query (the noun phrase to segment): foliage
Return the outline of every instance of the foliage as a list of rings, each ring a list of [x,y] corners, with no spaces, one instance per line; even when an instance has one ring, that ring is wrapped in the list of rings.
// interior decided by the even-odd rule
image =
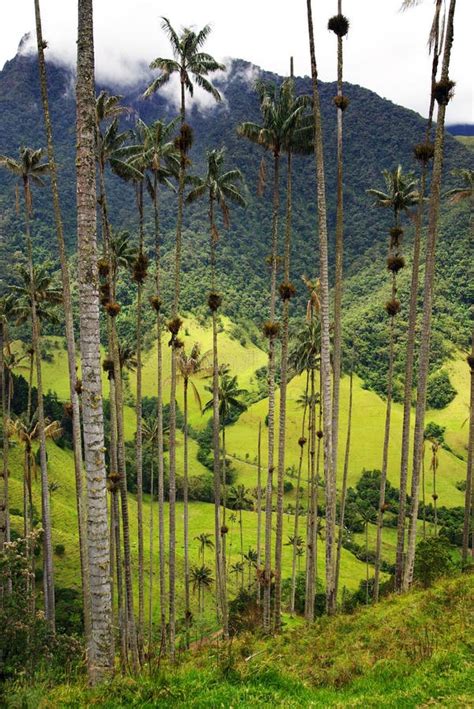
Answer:
[[[424,588],[427,588],[433,584],[435,580],[450,573],[454,570],[450,545],[442,537],[430,537],[418,541],[415,558],[414,577],[416,580],[420,581]]]
[[[457,392],[451,383],[448,372],[444,370],[442,371],[436,372],[429,377],[427,387],[427,408],[440,409],[445,408],[454,398]]]
[[[305,573],[300,572],[296,575],[295,598],[295,609],[298,614],[302,615],[304,614],[306,598],[306,584]],[[315,616],[320,616],[326,613],[326,601],[324,587],[319,577],[316,584],[315,601]],[[290,602],[292,582],[290,577],[282,580],[282,600],[289,606]]]

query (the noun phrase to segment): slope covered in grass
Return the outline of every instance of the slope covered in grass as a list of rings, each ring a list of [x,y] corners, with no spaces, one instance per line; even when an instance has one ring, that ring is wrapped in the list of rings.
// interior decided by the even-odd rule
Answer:
[[[109,708],[128,707],[248,707],[253,706],[318,707],[398,707],[408,709],[423,706],[470,707],[474,699],[473,631],[474,627],[474,576],[467,575],[442,581],[427,591],[415,590],[404,596],[393,596],[368,609],[363,608],[354,614],[320,619],[310,628],[299,627],[278,637],[265,640],[247,634],[227,644],[217,641],[214,645],[197,648],[174,667],[164,666],[155,674],[134,678],[118,678],[104,687],[87,689],[85,682],[51,688],[48,682],[35,684],[34,688],[12,691],[7,706],[38,707],[42,708],[99,706]]]

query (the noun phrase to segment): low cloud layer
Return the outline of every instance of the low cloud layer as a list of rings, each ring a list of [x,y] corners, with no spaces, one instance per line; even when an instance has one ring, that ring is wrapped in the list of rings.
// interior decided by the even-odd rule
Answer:
[[[305,75],[310,73],[306,29],[305,3],[299,3],[289,11],[269,12],[267,3],[244,0],[230,14],[227,3],[204,0],[198,3],[187,0],[171,7],[159,0],[94,0],[97,79],[105,83],[128,86],[147,79],[149,62],[156,56],[169,56],[169,43],[160,26],[162,15],[166,15],[177,30],[185,24],[199,29],[209,22],[213,28],[204,48],[220,60],[229,56],[242,58],[266,69],[283,75],[288,73],[290,56],[294,57],[296,75]],[[434,3],[426,0],[407,12],[400,13],[401,0],[344,0],[343,10],[351,22],[349,34],[344,43],[344,70],[346,80],[366,87],[393,101],[427,115],[430,62],[426,44]],[[470,32],[474,22],[474,2],[457,3],[455,35],[451,74],[456,83],[456,93],[448,111],[448,122],[474,122],[470,58],[471,50]],[[76,4],[65,0],[42,0],[43,33],[49,44],[48,57],[72,67],[76,59]],[[33,2],[8,3],[4,0],[0,25],[0,64],[14,56],[19,39],[28,31],[34,32]],[[336,74],[336,37],[326,29],[328,17],[335,8],[332,3],[313,3],[319,74],[324,81],[334,80]],[[207,100],[196,92],[196,102],[205,109]],[[167,90],[172,101],[175,95],[171,85]]]

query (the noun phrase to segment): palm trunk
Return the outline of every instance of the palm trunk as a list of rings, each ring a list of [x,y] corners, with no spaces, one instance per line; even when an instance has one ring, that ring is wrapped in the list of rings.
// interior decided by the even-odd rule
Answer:
[[[281,631],[282,554],[283,536],[283,513],[286,431],[286,409],[288,370],[289,309],[290,297],[283,297],[283,327],[282,336],[281,359],[280,403],[279,420],[278,459],[277,517],[275,549],[275,590],[274,613],[274,625],[276,633]],[[287,156],[287,195],[285,241],[284,274],[284,283],[289,284],[290,265],[291,229],[292,207],[292,154],[289,148]]]
[[[154,479],[153,462],[152,460],[150,474],[150,504],[149,527],[149,581],[148,626],[148,656],[151,657],[153,630],[153,578],[154,556],[154,521],[153,517],[154,487]]]
[[[470,357],[468,359],[470,370],[470,405],[469,428],[468,454],[467,463],[465,500],[464,515],[462,553],[462,560],[463,566],[467,566],[469,547],[469,534],[472,523],[473,493],[473,477],[472,473],[474,446],[474,331],[473,331]],[[474,554],[474,547],[472,551]]]
[[[424,420],[426,405],[426,395],[430,353],[431,323],[434,283],[435,261],[439,211],[440,204],[444,141],[444,131],[446,108],[449,99],[439,102],[436,130],[433,171],[432,176],[425,268],[423,316],[422,322],[418,385],[414,441],[412,484],[412,497],[407,555],[403,583],[405,591],[412,583],[415,557],[419,495],[419,480],[424,428]],[[446,34],[441,81],[448,81],[451,50],[453,39],[453,29],[456,0],[450,0],[446,30]]]
[[[336,222],[335,259],[334,310],[333,361],[333,374],[332,447],[334,476],[337,474],[338,437],[339,431],[339,400],[341,369],[342,329],[342,321],[341,317],[342,305],[343,265],[344,216],[343,205],[343,109],[340,104],[337,108],[337,199]],[[343,37],[338,35],[337,40],[337,96],[342,100],[343,92]],[[342,15],[342,1],[338,0],[338,14]],[[336,559],[336,570],[334,582],[335,588],[337,587],[337,557]]]
[[[161,285],[160,262],[160,242],[158,188],[157,176],[155,171],[154,178],[154,197],[153,201],[154,209],[156,281],[157,311],[157,423],[158,491],[158,524],[159,546],[159,583],[160,605],[160,630],[161,636],[160,653],[165,652],[166,642],[166,588],[165,565],[165,536],[164,513],[164,467],[163,444],[163,365],[162,342]]]
[[[137,360],[136,373],[136,462],[137,484],[137,515],[138,537],[138,597],[139,603],[138,626],[137,631],[140,660],[143,661],[143,641],[145,612],[144,591],[144,550],[143,527],[143,466],[142,423],[142,358],[141,354],[142,342],[142,295],[143,283],[141,276],[137,283],[136,345],[136,356]],[[139,255],[143,257],[144,227],[143,202],[143,184],[141,181],[137,189],[137,198],[139,217]]]
[[[261,474],[261,421],[259,421],[257,448],[257,569],[260,570],[261,564],[261,532],[262,510],[262,497]],[[257,589],[257,604],[260,605],[261,599],[261,586],[258,578]]]
[[[54,578],[52,544],[52,532],[50,506],[49,491],[44,409],[40,344],[40,327],[36,307],[36,298],[33,265],[32,243],[31,239],[30,222],[31,198],[28,179],[26,176],[23,180],[24,188],[25,212],[25,229],[26,233],[30,287],[32,336],[32,344],[36,366],[38,427],[40,446],[41,492],[43,537],[43,566],[44,602],[46,619],[54,632],[55,626],[55,611]]]
[[[123,536],[123,555],[125,584],[124,633],[131,652],[132,669],[137,670],[139,665],[138,647],[133,596],[131,551],[130,542],[130,526],[128,510],[127,480],[125,450],[125,439],[123,417],[123,400],[122,377],[118,340],[115,318],[109,315],[107,319],[108,343],[109,350],[113,363],[113,385],[112,389],[115,393],[114,399],[111,403],[111,417],[115,415],[116,431],[117,470],[120,476],[119,486],[120,490]],[[110,255],[110,226],[108,216],[108,207],[105,183],[105,167],[99,160],[99,180],[102,211],[104,248],[106,255]],[[109,261],[110,269],[108,279],[110,298],[113,303],[116,298],[116,282],[117,274]]]
[[[409,312],[404,383],[404,401],[400,476],[399,511],[397,525],[397,542],[395,584],[397,589],[401,588],[403,572],[407,491],[407,485],[411,414],[414,368],[414,358],[417,312],[421,234],[423,219],[424,198],[426,186],[427,169],[425,164],[422,172],[420,192],[420,200],[417,213],[415,230]]]
[[[169,422],[169,630],[170,652],[173,659],[175,655],[175,644],[176,604],[175,599],[176,575],[176,401],[177,379],[177,365],[176,332],[171,332],[171,378],[170,393]],[[186,157],[183,146],[181,146],[180,165],[178,187],[178,200],[175,249],[174,280],[173,318],[176,322],[178,317],[180,286],[181,247],[186,161]],[[181,126],[185,123],[185,85],[181,80]]]
[[[82,397],[85,459],[87,482],[88,523],[87,527],[91,602],[91,631],[88,656],[88,668],[90,681],[94,684],[111,675],[113,668],[113,639],[111,623],[112,602],[110,585],[109,552],[106,488],[106,476],[104,454],[104,436],[99,339],[99,302],[96,248],[95,115],[94,57],[92,0],[80,0],[78,17],[77,95],[77,206],[80,330],[83,389]]]
[[[222,554],[226,540],[225,533],[221,534],[220,508],[221,500],[221,469],[219,436],[220,426],[219,399],[219,375],[217,329],[217,312],[214,304],[210,301],[212,316],[213,348],[213,381],[212,385],[213,403],[213,464],[214,486],[214,519],[216,586],[216,603],[223,627],[224,637],[228,637],[228,622],[226,576],[225,560]],[[211,277],[211,293],[215,293],[216,267],[216,244],[214,214],[214,201],[210,195],[209,206]],[[225,514],[225,500],[224,502],[224,516]]]
[[[63,226],[57,178],[57,171],[55,159],[51,120],[50,116],[44,48],[39,0],[35,0],[35,13],[39,74],[47,145],[50,179],[54,214],[58,244],[58,249],[61,271],[63,304],[68,365],[70,399],[72,407],[72,429],[76,494],[76,505],[78,529],[80,563],[85,633],[86,639],[90,636],[90,610],[88,560],[87,556],[84,499],[84,489],[82,459],[82,445],[80,419],[80,408],[79,395],[77,391],[76,353],[69,272],[65,247]]]
[[[310,380],[311,384],[310,391],[310,424],[309,431],[310,437],[309,450],[310,462],[308,519],[309,521],[307,535],[307,571],[305,601],[305,619],[309,622],[314,621],[314,605],[317,555],[316,548],[318,519],[317,521],[317,495],[318,477],[316,474],[316,412],[315,389],[315,371],[313,367],[311,370]]]
[[[4,323],[0,321],[0,375],[1,381],[0,385],[1,391],[2,421],[2,450],[3,456],[0,486],[0,553],[5,543],[9,543],[10,539],[9,510],[8,471],[8,462],[9,444],[7,426],[7,398],[6,373],[4,359],[4,351],[5,329]]]
[[[376,555],[375,560],[375,569],[373,599],[375,603],[378,602],[379,596],[380,570],[381,563],[383,522],[385,507],[385,494],[387,477],[388,459],[390,437],[391,415],[393,384],[394,346],[394,317],[391,315],[390,322],[389,349],[389,363],[387,379],[388,380],[385,425],[384,435],[382,464],[379,497],[379,504],[377,522]],[[392,297],[395,297],[396,288],[394,284],[392,291]]]
[[[184,579],[185,601],[185,642],[187,649],[189,646],[190,622],[191,615],[190,602],[190,580],[189,557],[189,517],[188,494],[188,379],[184,378],[184,465],[183,488],[183,501],[184,517],[183,521],[184,533]]]
[[[275,420],[275,341],[276,333],[272,328],[269,333],[268,378],[269,403],[268,408],[268,467],[266,493],[265,522],[265,556],[263,626],[264,632],[269,633],[271,629],[271,584],[272,520],[273,488]],[[274,324],[276,304],[277,247],[278,239],[279,201],[279,153],[275,151],[274,156],[274,184],[273,199],[271,273],[270,313],[271,329]]]
[[[351,435],[352,416],[353,396],[353,369],[351,364],[349,392],[348,421],[347,433],[345,451],[343,475],[341,496],[339,525],[337,547],[335,585],[335,595],[337,600],[339,583],[341,558],[344,527],[345,509],[347,493],[347,485],[349,466]]]
[[[306,418],[306,414],[308,406],[307,402],[309,385],[309,371],[307,371],[305,393],[305,400],[302,421],[301,437],[299,442],[300,448],[300,454],[298,468],[295,507],[295,514],[293,540],[292,559],[291,593],[290,602],[290,612],[292,615],[295,611],[296,583],[296,571],[297,551],[298,547],[297,542],[299,530],[299,519],[301,476],[304,453],[304,448],[306,441],[305,435]]]
[[[307,0],[308,25],[310,49],[313,92],[313,103],[315,142],[315,156],[317,179],[317,197],[321,300],[320,314],[321,322],[321,360],[324,454],[325,497],[326,507],[326,604],[329,615],[334,613],[336,604],[334,574],[335,569],[334,556],[336,501],[336,481],[332,450],[332,410],[331,387],[330,336],[329,309],[328,246],[324,163],[320,103],[314,41],[311,0]]]

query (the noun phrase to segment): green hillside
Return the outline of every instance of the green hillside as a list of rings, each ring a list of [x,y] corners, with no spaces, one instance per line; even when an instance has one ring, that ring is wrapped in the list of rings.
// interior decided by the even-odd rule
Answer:
[[[300,627],[279,637],[264,640],[248,635],[227,645],[217,643],[198,648],[182,658],[179,667],[165,667],[151,675],[118,678],[105,686],[91,690],[82,682],[50,688],[46,682],[30,688],[11,687],[5,706],[46,709],[99,706],[109,709],[131,706],[140,707],[243,707],[258,706],[311,707],[387,707],[409,709],[424,706],[470,708],[474,694],[474,664],[472,660],[472,640],[474,612],[474,575],[444,580],[427,591],[415,590],[404,596],[386,598],[377,606],[359,610],[355,615],[321,619],[309,629]]]

